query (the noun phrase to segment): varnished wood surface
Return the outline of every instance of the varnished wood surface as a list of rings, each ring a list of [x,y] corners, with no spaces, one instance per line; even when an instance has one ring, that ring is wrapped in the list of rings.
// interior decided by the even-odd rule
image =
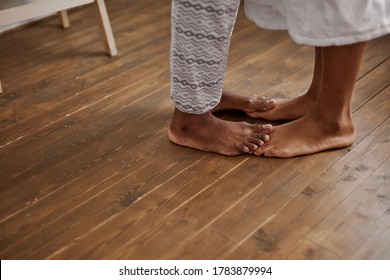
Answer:
[[[291,159],[271,159],[249,156],[225,157],[172,145],[167,138],[167,130],[173,111],[169,87],[170,1],[134,0],[107,0],[106,4],[119,52],[116,58],[105,56],[94,7],[88,6],[69,11],[71,27],[65,30],[59,27],[57,16],[42,20],[26,28],[0,35],[0,77],[3,88],[0,99],[0,259],[390,259],[390,68],[390,36],[381,37],[369,43],[352,101],[353,118],[357,128],[357,137],[352,147]],[[304,92],[310,83],[313,65],[313,47],[295,45],[284,31],[261,30],[246,19],[240,10],[231,46],[226,88],[248,94],[256,93],[276,97],[296,96]],[[218,115],[223,118],[256,122],[239,113],[227,112]]]

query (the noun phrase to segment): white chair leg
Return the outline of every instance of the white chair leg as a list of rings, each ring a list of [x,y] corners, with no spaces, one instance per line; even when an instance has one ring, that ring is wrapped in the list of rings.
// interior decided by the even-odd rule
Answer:
[[[70,23],[68,14],[66,10],[61,10],[63,11],[59,11],[58,13],[62,27],[65,28],[65,29],[70,27]]]
[[[108,16],[104,0],[97,0],[95,1],[99,16],[99,23],[101,30],[103,39],[107,53],[112,56],[116,56],[118,53],[115,42],[111,27]]]

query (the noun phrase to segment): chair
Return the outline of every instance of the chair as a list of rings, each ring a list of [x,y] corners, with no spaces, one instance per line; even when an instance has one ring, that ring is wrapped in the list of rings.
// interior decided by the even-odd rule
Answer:
[[[63,27],[67,29],[70,25],[69,18],[66,10],[68,9],[87,4],[96,4],[99,21],[99,25],[103,36],[102,36],[106,52],[111,56],[116,56],[118,53],[112,31],[107,12],[104,0],[65,0],[67,1],[59,0],[41,0],[36,2],[23,5],[3,10],[0,10],[0,26],[6,25],[22,21],[52,13],[58,13]],[[0,82],[0,94],[2,91],[1,80]]]

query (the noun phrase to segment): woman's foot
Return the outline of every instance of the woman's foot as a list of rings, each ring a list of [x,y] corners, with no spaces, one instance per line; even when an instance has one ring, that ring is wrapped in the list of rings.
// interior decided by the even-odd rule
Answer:
[[[243,122],[233,122],[225,121],[215,117],[211,113],[207,113],[199,115],[183,113],[176,109],[174,115],[168,134],[170,140],[176,144],[204,151],[217,153],[225,155],[236,155],[244,153],[252,153],[266,142],[269,141],[269,135],[273,129],[272,125],[254,125]]]
[[[327,122],[322,116],[312,111],[300,119],[275,127],[274,128],[271,139],[261,147],[254,152],[255,155],[259,155],[263,154],[268,157],[273,157],[288,158],[296,156],[311,154],[326,150],[350,146],[353,142],[355,135],[355,129],[349,116],[341,120],[335,119]]]
[[[257,155],[263,154],[269,157],[279,157],[286,158],[314,153],[330,149],[347,147],[353,143],[355,135],[355,129],[352,122],[350,107],[354,86],[358,75],[363,56],[366,42],[355,43],[355,44],[339,46],[321,47],[316,48],[316,68],[311,89],[317,89],[308,91],[312,93],[317,93],[316,101],[314,106],[303,117],[291,122],[274,128],[271,140],[254,152]],[[275,108],[279,108],[277,103]],[[293,110],[292,105],[289,109]],[[279,113],[278,118],[282,117]]]
[[[219,103],[212,112],[215,112],[225,110],[240,110],[244,112],[249,116],[253,118],[261,118],[269,120],[294,120],[303,117],[315,105],[317,94],[310,91],[304,95],[290,99],[281,99],[277,100],[273,99],[268,99],[264,97],[255,95],[249,96],[236,94],[228,92],[224,92]]]
[[[307,93],[306,94],[295,98],[289,99],[285,99],[275,100],[275,104],[274,108],[267,110],[260,110],[246,113],[251,117],[256,118],[261,118],[269,120],[295,120],[301,118],[307,114],[314,106],[316,101],[316,95]]]
[[[275,99],[268,99],[260,96],[254,95],[250,96],[242,95],[224,91],[221,98],[220,103],[211,111],[214,112],[226,110],[239,110],[244,112],[248,114],[256,112],[261,112],[273,109],[275,106]]]

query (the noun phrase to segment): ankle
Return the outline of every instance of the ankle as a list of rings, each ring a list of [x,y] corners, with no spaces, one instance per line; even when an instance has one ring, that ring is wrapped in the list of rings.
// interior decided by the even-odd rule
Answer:
[[[203,123],[205,122],[212,117],[211,113],[197,114],[193,114],[182,112],[177,109],[175,109],[175,110],[172,121],[170,126],[170,130],[175,133],[184,133],[190,131],[193,127],[202,122]]]
[[[309,114],[314,118],[321,128],[325,130],[328,134],[344,135],[342,134],[355,135],[355,127],[352,120],[352,116],[349,114],[341,114],[337,116],[329,114],[325,114],[318,110],[312,110]]]
[[[220,102],[218,105],[219,106],[226,110],[234,110],[232,109],[239,110],[244,110],[251,107],[251,102],[250,98],[244,95],[234,94],[230,92],[224,92],[222,95]]]
[[[312,89],[310,89],[303,95],[299,97],[306,103],[304,104],[310,104],[314,106],[314,105],[316,102],[318,94],[318,92]]]

